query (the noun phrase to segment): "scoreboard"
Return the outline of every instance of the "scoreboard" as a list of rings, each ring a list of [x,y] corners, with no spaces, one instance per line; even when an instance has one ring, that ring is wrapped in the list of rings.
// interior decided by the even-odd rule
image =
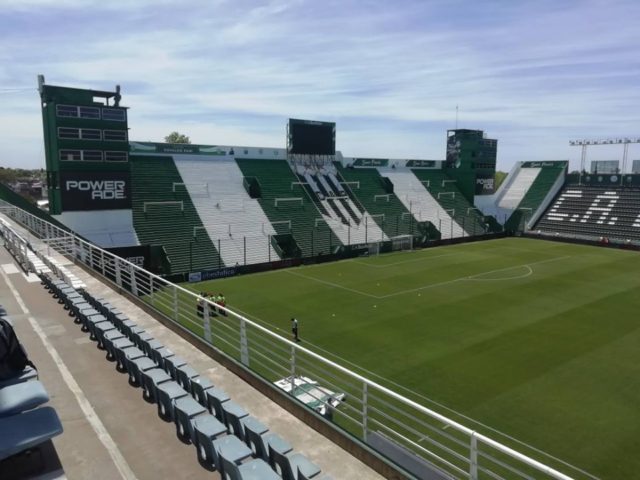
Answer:
[[[335,142],[336,124],[333,122],[323,122],[307,120],[289,119],[287,144],[289,153],[294,154],[323,155],[335,155]]]

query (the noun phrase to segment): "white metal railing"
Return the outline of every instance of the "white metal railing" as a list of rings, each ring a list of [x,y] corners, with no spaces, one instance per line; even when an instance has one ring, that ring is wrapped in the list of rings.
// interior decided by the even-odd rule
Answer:
[[[0,211],[26,228],[41,240],[30,242],[14,233],[6,222],[0,222],[0,230],[5,238],[33,249],[46,261],[49,248],[89,267],[116,285],[141,299],[163,316],[172,320],[224,354],[238,361],[255,374],[272,381],[291,376],[303,376],[315,380],[325,389],[346,394],[348,401],[329,409],[328,417],[336,424],[365,442],[373,435],[383,436],[453,478],[477,480],[486,478],[503,479],[550,479],[569,480],[573,478],[557,469],[569,471],[580,478],[595,478],[561,461],[519,443],[519,448],[530,448],[531,454],[526,455],[412,400],[276,333],[245,316],[205,300],[203,315],[199,316],[197,306],[201,298],[196,293],[174,284],[14,206],[0,200]],[[553,468],[532,456],[545,459]]]

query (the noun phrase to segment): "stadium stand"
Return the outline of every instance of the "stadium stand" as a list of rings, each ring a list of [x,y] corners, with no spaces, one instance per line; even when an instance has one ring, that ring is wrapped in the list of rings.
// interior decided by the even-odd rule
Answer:
[[[292,234],[304,257],[330,253],[343,244],[327,225],[316,205],[300,183],[299,179],[293,172],[287,162],[283,160],[271,160],[235,159],[245,177],[257,177],[261,187],[261,193],[260,204],[278,234]]]
[[[174,155],[173,159],[185,185],[175,188],[186,188],[209,236],[216,246],[224,264],[229,266],[262,263],[279,259],[278,254],[269,241],[269,236],[276,233],[257,200],[251,198],[243,186],[243,174],[232,158],[186,155]]]
[[[523,222],[535,221],[539,209],[544,209],[547,205],[542,204],[562,174],[565,168],[565,162],[556,162],[554,165],[541,167],[533,182],[530,186],[505,224],[505,229],[513,231],[524,228]],[[525,168],[520,171],[527,171],[533,169]]]
[[[381,175],[376,168],[345,168],[340,164],[335,162],[340,176],[347,184],[347,189],[352,193],[381,228],[388,237],[392,237],[404,235],[423,235],[419,228],[419,224],[411,216],[409,212],[395,194],[389,192],[385,189]],[[439,232],[430,224],[429,239],[439,238]],[[356,186],[350,182],[358,182]]]
[[[468,236],[483,235],[487,228],[484,223],[483,215],[467,200],[457,187],[454,181],[449,178],[444,171],[440,170],[424,169],[411,169],[414,174],[443,208],[446,212],[453,212],[452,216],[456,223],[462,227]]]
[[[394,169],[386,167],[379,167],[378,170],[394,184],[394,192],[400,200],[411,212],[414,218],[418,221],[430,221],[439,231],[442,239],[456,238],[467,236],[466,232],[462,228],[429,192],[411,171],[407,169]]]
[[[534,228],[537,231],[549,234],[572,237],[595,238],[604,237],[608,239],[631,240],[636,242],[640,240],[640,223],[639,219],[640,203],[640,189],[630,187],[610,186],[566,185]]]
[[[131,165],[131,172],[133,199],[133,216],[135,229],[141,244],[163,245],[171,263],[171,270],[171,274],[211,269],[225,266],[206,232],[188,193],[183,189],[174,190],[174,183],[184,183],[172,159],[167,157],[139,156]]]

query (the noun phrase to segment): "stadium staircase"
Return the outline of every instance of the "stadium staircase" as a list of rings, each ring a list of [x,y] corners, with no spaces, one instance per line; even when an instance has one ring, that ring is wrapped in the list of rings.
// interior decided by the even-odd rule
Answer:
[[[262,263],[280,259],[279,255],[270,243],[270,236],[277,234],[258,201],[250,197],[243,185],[243,174],[234,160],[229,158],[187,155],[173,155],[174,161],[184,183],[180,188],[187,190],[209,237],[216,247],[225,265],[229,266]]]
[[[630,240],[636,243],[640,240],[640,189],[627,187],[613,186],[602,187],[598,186],[590,186],[566,185],[535,227],[536,231],[547,234],[571,237],[588,238],[595,238],[604,237],[608,239]]]
[[[187,191],[183,189],[173,192],[173,184],[183,182],[173,160],[169,157],[139,156],[131,165],[133,221],[135,229],[141,244],[163,245],[171,263],[171,271],[166,273],[174,274],[218,268],[224,266],[215,247],[204,230],[202,223]],[[150,203],[148,202],[172,202],[170,203]]]
[[[410,213],[394,193],[388,193],[384,186],[383,178],[376,168],[345,168],[340,164],[335,162],[338,172],[338,181],[341,181],[346,188],[359,202],[389,238],[404,235],[422,235],[426,232],[420,232],[418,223],[411,217]],[[428,234],[430,239],[439,239],[439,232],[430,224]]]
[[[518,168],[515,173],[513,180],[508,179],[504,180],[509,182],[501,192],[497,201],[498,210],[503,216],[505,222],[518,207],[527,192],[533,184],[536,178],[540,172],[542,168]]]
[[[447,212],[452,212],[451,214],[456,223],[461,226],[468,236],[482,235],[487,232],[483,216],[464,196],[457,187],[454,180],[452,180],[441,170],[413,169],[412,171],[422,184]]]
[[[562,181],[561,177],[565,168],[565,163],[558,162],[558,166],[546,166],[541,168],[535,179],[505,224],[505,230],[509,231],[522,230],[528,225],[535,222],[536,218],[540,216],[539,210],[543,210],[549,205],[545,201],[556,184],[556,182]],[[520,171],[533,170],[529,168],[525,168]],[[562,186],[558,183],[557,189]]]
[[[264,211],[278,234],[292,234],[301,251],[302,256],[307,257],[331,253],[343,244],[328,226],[318,208],[296,175],[285,160],[271,160],[235,159],[245,177],[257,177],[261,187],[261,196],[258,200]],[[279,199],[297,199],[295,200],[281,200]]]
[[[402,168],[400,169],[394,169],[386,167],[378,167],[378,171],[384,176],[390,179],[394,186],[394,192],[417,221],[429,221],[439,230],[442,239],[447,239],[468,236],[462,228],[438,202],[410,170]]]
[[[344,245],[360,244],[388,240],[388,238],[380,227],[362,207],[352,200],[352,196],[348,195],[344,188],[336,176],[337,172],[324,168],[315,172],[314,176],[307,171],[303,171],[297,175],[310,186],[310,194],[315,201],[321,204],[320,210],[326,222]]]

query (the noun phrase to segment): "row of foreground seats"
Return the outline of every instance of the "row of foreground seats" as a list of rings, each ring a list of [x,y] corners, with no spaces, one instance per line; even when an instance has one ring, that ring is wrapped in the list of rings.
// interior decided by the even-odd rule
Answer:
[[[41,406],[49,401],[49,396],[41,382],[37,381],[38,375],[36,369],[28,365],[20,370],[12,371],[12,359],[9,352],[16,348],[22,348],[13,330],[11,322],[7,316],[4,308],[0,306],[1,327],[3,362],[7,362],[2,370],[3,374],[0,381],[0,473],[2,469],[2,462],[16,455],[29,451],[63,432],[62,425],[56,412],[51,406]]]
[[[63,281],[44,273],[40,275],[44,285],[59,301],[74,319],[107,354],[107,359],[115,362],[117,370],[128,374],[130,385],[142,388],[145,401],[157,404],[158,414],[164,421],[174,421],[179,440],[196,446],[199,463],[210,471],[217,470],[223,478],[234,480],[264,480],[275,479],[294,480],[319,479],[321,469],[300,453],[295,453],[286,440],[271,431],[256,418],[250,415],[221,389],[212,384],[208,378],[200,376],[194,368],[104,299],[94,297],[84,289],[76,290]]]

